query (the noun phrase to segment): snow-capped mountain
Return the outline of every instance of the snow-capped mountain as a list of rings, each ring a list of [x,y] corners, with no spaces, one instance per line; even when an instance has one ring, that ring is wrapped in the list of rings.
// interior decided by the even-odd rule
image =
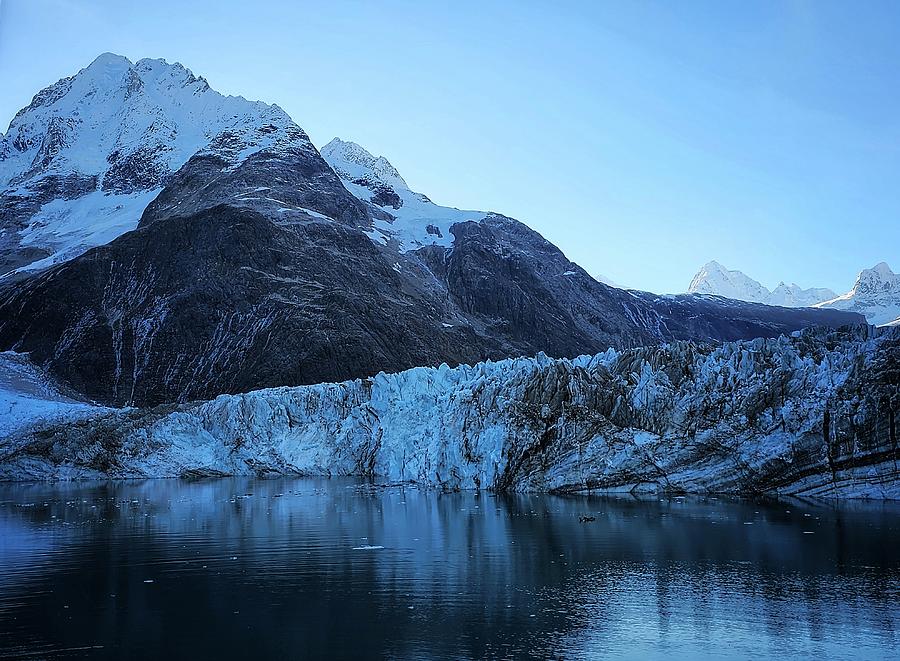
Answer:
[[[861,271],[852,289],[844,295],[830,299],[817,305],[816,307],[857,312],[864,315],[872,325],[887,325],[900,320],[900,275],[893,272],[886,262],[881,262],[872,268]]]
[[[715,261],[711,261],[701,268],[690,283],[688,293],[710,294],[738,300],[785,307],[808,307],[835,297],[836,293],[826,288],[817,288],[803,289],[795,284],[788,285],[782,282],[771,292],[764,285],[737,270],[730,270]]]
[[[17,114],[0,140],[0,276],[13,271],[37,270],[75,256],[135,228],[144,209],[156,197],[174,172],[197,153],[213,154],[234,165],[256,151],[309,140],[279,107],[220,94],[179,64],[169,64],[162,60],[143,59],[133,63],[124,57],[106,53],[73,76],[61,80],[38,93],[30,105]]]
[[[324,148],[330,166],[298,126],[276,107],[218,95],[178,64],[103,56],[84,71],[45,90],[16,119],[4,140],[3,239],[8,260],[34,270],[0,282],[0,350],[26,352],[58,381],[93,400],[116,405],[181,402],[264,387],[338,381],[423,365],[468,363],[538,353],[566,357],[682,339],[716,341],[778,335],[814,325],[836,326],[863,321],[859,315],[835,310],[790,310],[702,295],[667,297],[625,291],[599,283],[536,231],[505,215],[445,208],[412,191],[390,163],[351,143],[336,141]],[[145,196],[129,205],[116,202],[115,213],[84,212],[91,195],[103,201],[119,195]],[[77,257],[71,255],[114,235],[118,237]],[[47,209],[55,210],[59,223],[46,222]],[[66,260],[42,270],[37,267],[56,259]]]
[[[764,303],[770,294],[769,290],[756,281],[739,271],[727,269],[716,261],[711,261],[702,267],[694,277],[688,288],[688,293],[709,294],[751,302]]]
[[[825,288],[812,288],[804,289],[794,283],[788,285],[782,281],[772,292],[765,304],[786,307],[809,307],[813,306],[817,303],[834,297],[835,293],[831,289]]]
[[[801,289],[796,283],[789,286],[782,282],[771,292],[758,282],[739,271],[729,270],[713,260],[704,266],[693,279],[689,287],[688,292],[710,294],[738,300],[763,303],[767,305],[789,307],[810,307],[857,312],[865,317],[872,325],[884,325],[892,323],[900,317],[900,275],[893,272],[884,261],[871,268],[861,271],[852,290],[840,296],[826,288]]]

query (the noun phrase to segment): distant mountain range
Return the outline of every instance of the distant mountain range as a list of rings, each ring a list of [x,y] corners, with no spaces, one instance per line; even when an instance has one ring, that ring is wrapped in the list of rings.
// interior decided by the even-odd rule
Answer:
[[[894,273],[886,263],[882,262],[870,269],[865,269],[860,272],[852,289],[840,296],[828,288],[803,289],[796,284],[786,285],[783,281],[771,292],[762,284],[738,270],[730,270],[712,260],[695,275],[688,288],[689,293],[711,294],[739,300],[788,307],[809,307],[853,311],[864,315],[870,324],[883,325],[900,321],[900,275]]]
[[[458,364],[545,352],[559,358],[679,340],[710,342],[776,336],[811,326],[837,326],[864,321],[860,314],[836,309],[790,309],[730,300],[707,293],[666,296],[623,290],[598,282],[537,232],[502,214],[443,207],[411,189],[393,165],[352,142],[335,139],[318,151],[303,130],[279,107],[219,94],[181,65],[104,54],[80,72],[39,92],[15,118],[0,142],[0,349],[24,353],[73,391],[105,404],[149,405],[185,401],[266,387],[345,380],[422,365]]]
[[[730,270],[713,260],[702,267],[694,277],[688,288],[688,293],[712,294],[739,300],[788,307],[807,307],[836,297],[835,291],[825,288],[803,289],[795,284],[788,285],[782,282],[771,292],[765,286],[738,270]]]

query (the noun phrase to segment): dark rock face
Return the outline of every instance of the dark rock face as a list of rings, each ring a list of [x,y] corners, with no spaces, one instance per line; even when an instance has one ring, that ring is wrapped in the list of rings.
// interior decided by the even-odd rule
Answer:
[[[23,179],[35,173],[49,168],[54,158],[63,147],[68,146],[70,139],[69,135],[77,122],[72,118],[52,117],[32,163],[30,171],[26,172]]]
[[[141,217],[139,228],[173,215],[186,216],[223,204],[259,210],[277,224],[285,224],[300,216],[309,221],[308,210],[348,226],[367,227],[371,224],[365,205],[347,192],[335,174],[322,159],[301,131],[295,144],[272,151],[263,151],[250,156],[237,169],[217,155],[205,154],[195,155],[184,165],[163,190],[148,206]]]
[[[653,314],[625,292],[602,285],[591,278],[579,267],[569,261],[559,249],[522,223],[499,215],[491,215],[481,222],[471,222],[454,225],[452,229],[455,238],[452,251],[432,246],[417,251],[446,289],[451,300],[460,312],[519,349],[519,355],[531,355],[540,350],[554,356],[570,356],[601,351],[611,346],[632,346],[660,341],[649,328],[634,321],[635,316]]]
[[[166,151],[162,145],[153,145],[140,148],[124,155],[117,150],[110,154],[107,159],[111,166],[102,179],[102,186],[103,190],[115,193],[128,193],[138,190],[150,189],[161,185],[169,174],[168,168],[158,158]]]
[[[817,322],[856,320],[855,316],[778,309],[778,320],[757,324],[729,323],[733,301],[710,302],[701,309],[674,312],[643,297],[598,283],[538,234],[517,221],[498,215],[455,225],[453,249],[432,245],[404,255],[375,244],[363,233],[371,224],[366,206],[348,193],[314,149],[287,148],[254,154],[236,168],[212,154],[193,157],[146,210],[137,229],[108,244],[0,291],[0,348],[32,353],[31,358],[77,391],[103,403],[144,405],[191,400],[271,386],[336,381],[422,365],[470,363],[544,351],[558,358],[655,343],[687,335],[702,341],[777,334]],[[688,312],[707,321],[688,326],[673,323]]]
[[[388,187],[375,185],[365,180],[357,180],[353,182],[367,187],[373,190],[374,194],[372,198],[372,202],[377,205],[383,207],[390,207],[398,210],[402,205],[402,201],[397,193]]]
[[[858,314],[833,315],[833,310],[809,308],[787,308],[734,300],[712,295],[692,294],[661,296],[646,292],[631,292],[634,296],[652,307],[661,316],[664,334],[671,339],[682,340],[695,340],[699,338],[720,341],[726,341],[759,337],[772,337],[811,327],[820,326],[836,328],[848,324],[866,324],[865,317]]]
[[[436,354],[451,360],[470,359],[465,338],[441,332],[439,320],[423,314],[412,291],[403,298],[401,280],[365,235],[335,222],[308,222],[279,227],[254,210],[220,206],[188,217],[160,220],[27,282],[2,301],[4,311],[17,307],[19,314],[2,322],[4,343],[17,336],[15,349],[27,352],[76,389],[99,401],[142,404],[198,398],[274,385],[336,380],[390,368],[430,362]]]

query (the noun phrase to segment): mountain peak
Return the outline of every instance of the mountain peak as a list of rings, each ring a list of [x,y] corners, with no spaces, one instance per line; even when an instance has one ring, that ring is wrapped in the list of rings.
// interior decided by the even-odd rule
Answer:
[[[695,276],[688,289],[688,293],[701,293],[718,295],[734,299],[784,307],[807,307],[835,297],[835,292],[825,288],[803,289],[793,282],[790,286],[782,280],[772,292],[757,281],[737,270],[730,270],[714,260],[707,263]]]
[[[132,62],[124,56],[109,52],[104,52],[95,58],[88,66],[85,70],[108,70],[113,69],[126,70],[132,66]]]
[[[737,270],[730,270],[714,260],[707,263],[693,278],[688,289],[688,293],[712,294],[734,299],[755,302],[764,302],[768,297],[770,293],[763,285]]]
[[[886,293],[892,293],[896,296],[900,296],[900,276],[894,273],[886,262],[880,262],[871,268],[862,270],[859,274],[852,290],[846,296],[862,296],[868,298],[876,297]]]
[[[357,143],[335,138],[319,150],[322,156],[340,178],[345,186],[355,197],[378,208],[378,217],[374,221],[374,230],[368,234],[375,243],[383,245],[393,244],[402,252],[415,250],[423,246],[434,245],[449,247],[454,242],[451,228],[454,224],[472,220],[479,221],[487,217],[485,212],[460,210],[434,204],[426,195],[411,191],[399,173],[385,157],[373,155]]]
[[[119,54],[103,53],[74,75],[43,89],[12,121],[7,132],[0,136],[0,276],[17,270],[42,268],[110,240],[136,226],[143,210],[173,173],[197,153],[215,155],[234,168],[254,153],[289,145],[314,150],[305,133],[278,107],[220,94],[182,65],[159,59],[142,59],[134,63]],[[58,199],[69,200],[68,204],[51,204]]]
[[[900,317],[900,275],[894,273],[886,262],[881,262],[869,269],[865,269],[860,272],[852,289],[845,294],[824,302],[819,307],[823,307],[858,312],[865,315],[870,324],[883,325],[892,323]]]
[[[408,185],[393,165],[383,156],[375,156],[357,143],[336,137],[319,150],[321,154],[338,173],[343,178],[369,180],[373,179],[382,184],[394,189],[401,188],[408,189]]]
[[[860,277],[864,274],[870,274],[884,280],[888,280],[893,279],[896,275],[885,261],[880,262],[870,269],[866,269],[861,272]]]

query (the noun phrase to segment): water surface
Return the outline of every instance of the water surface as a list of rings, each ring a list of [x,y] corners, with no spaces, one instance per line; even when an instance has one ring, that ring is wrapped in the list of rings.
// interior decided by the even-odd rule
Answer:
[[[69,484],[0,484],[0,658],[448,658],[882,659],[899,657],[900,631],[900,509],[896,504],[781,501],[755,502],[718,498],[559,497],[436,492],[409,487],[378,487],[351,481],[226,479],[194,482],[163,480]]]

